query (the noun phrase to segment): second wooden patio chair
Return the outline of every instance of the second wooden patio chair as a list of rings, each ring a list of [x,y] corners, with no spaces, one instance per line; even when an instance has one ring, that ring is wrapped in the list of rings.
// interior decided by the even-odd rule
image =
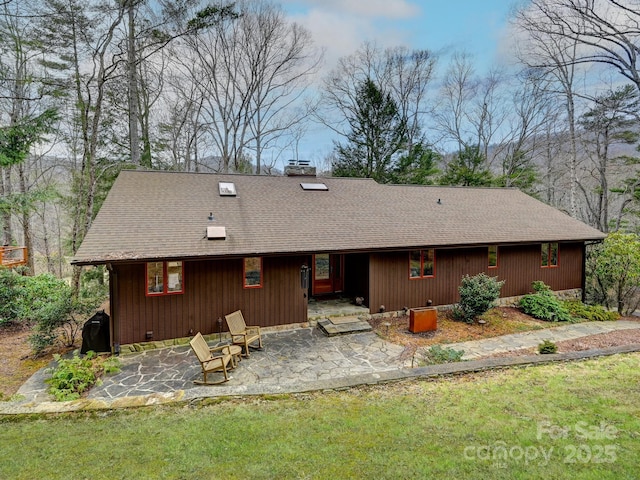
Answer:
[[[202,385],[212,385],[222,383],[227,381],[231,378],[228,374],[228,370],[233,367],[234,363],[230,347],[227,345],[219,347],[210,347],[199,331],[190,342],[190,345],[197,357],[201,365],[203,376],[203,381],[196,380],[194,383]],[[224,376],[222,380],[214,382],[207,382],[207,375],[214,372],[222,372]]]
[[[250,357],[249,346],[257,341],[259,348],[262,348],[262,342],[260,328],[259,326],[247,326],[244,319],[242,312],[239,310],[225,316],[225,319],[229,329],[233,344],[242,346],[244,350],[243,356]]]

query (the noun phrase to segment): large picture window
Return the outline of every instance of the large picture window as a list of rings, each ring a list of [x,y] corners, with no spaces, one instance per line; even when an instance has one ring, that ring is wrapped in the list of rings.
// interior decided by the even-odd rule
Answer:
[[[541,243],[541,267],[545,268],[552,267],[557,267],[559,258],[559,246],[557,242],[553,242],[549,243]]]
[[[492,245],[488,247],[488,266],[490,269],[493,268],[498,268],[498,246],[496,245]]]
[[[435,276],[435,249],[426,249],[424,250],[416,250],[410,252],[409,263],[409,275],[411,279],[426,278]]]
[[[245,257],[244,260],[244,288],[258,288],[262,287],[262,257]]]
[[[179,261],[168,261],[164,262],[148,262],[146,265],[146,294],[151,296],[183,293],[183,262]]]

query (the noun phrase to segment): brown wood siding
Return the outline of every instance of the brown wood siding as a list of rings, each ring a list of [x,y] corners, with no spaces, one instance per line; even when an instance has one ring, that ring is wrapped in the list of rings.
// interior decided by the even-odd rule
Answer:
[[[114,297],[112,301],[113,316],[115,332],[114,341],[125,344],[147,341],[146,332],[153,331],[152,341],[189,336],[199,331],[206,334],[219,332],[217,319],[233,311],[241,309],[248,324],[264,326],[262,327],[303,322],[307,320],[307,302],[300,284],[300,268],[306,257],[268,257],[263,259],[263,288],[243,288],[243,268],[242,259],[200,261],[184,262],[184,293],[151,297],[145,296],[145,264],[127,264],[114,266],[116,276]],[[223,320],[222,329],[227,330]]]
[[[436,305],[443,305],[455,303],[459,300],[458,288],[464,274],[475,275],[482,272],[506,281],[500,296],[505,297],[525,294],[531,291],[531,283],[536,280],[542,280],[554,290],[582,288],[582,243],[560,244],[559,265],[554,268],[540,268],[540,244],[499,247],[498,269],[488,269],[488,247],[457,249],[436,249],[435,277],[410,280],[408,271],[409,251],[370,254],[370,296],[369,309],[375,314],[383,304],[387,311],[399,310],[405,307],[424,306],[429,299]]]

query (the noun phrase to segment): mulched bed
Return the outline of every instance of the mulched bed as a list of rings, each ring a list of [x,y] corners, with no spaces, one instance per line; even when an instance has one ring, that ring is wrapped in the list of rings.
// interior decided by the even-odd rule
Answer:
[[[438,330],[431,332],[413,333],[408,330],[409,322],[409,316],[400,316],[396,318],[377,318],[368,320],[374,331],[384,339],[396,344],[402,345],[406,348],[401,356],[404,359],[410,359],[418,348],[439,344],[455,343],[492,337],[519,332],[553,327],[562,325],[562,323],[551,323],[535,319],[523,313],[515,307],[495,307],[484,317],[488,320],[484,327],[477,324],[471,325],[453,320],[449,312],[438,312]],[[639,328],[612,332],[583,337],[573,340],[557,342],[559,353],[578,351],[624,345],[635,343],[640,343],[640,317],[625,317],[624,320],[638,321]],[[537,354],[537,348],[529,348],[491,355],[487,358],[499,358],[532,355]]]

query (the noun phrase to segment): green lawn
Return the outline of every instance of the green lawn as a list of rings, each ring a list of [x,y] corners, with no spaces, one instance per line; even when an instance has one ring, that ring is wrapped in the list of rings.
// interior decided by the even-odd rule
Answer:
[[[224,478],[304,479],[381,478],[479,478],[490,479],[537,478],[637,479],[640,471],[640,354],[627,354],[590,361],[530,367],[440,379],[277,398],[232,399],[203,404],[120,411],[0,419],[0,479],[11,479]]]

